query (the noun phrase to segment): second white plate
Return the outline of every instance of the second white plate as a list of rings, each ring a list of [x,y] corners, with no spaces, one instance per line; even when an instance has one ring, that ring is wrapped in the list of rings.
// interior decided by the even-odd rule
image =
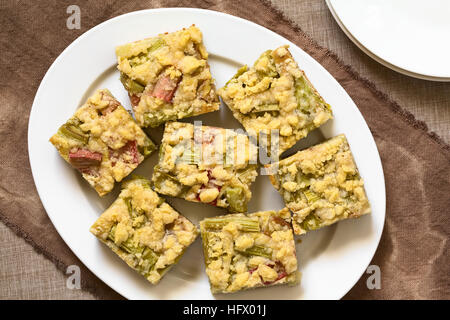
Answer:
[[[450,61],[448,57],[450,50],[450,1],[444,0],[430,0],[426,1],[416,0],[368,0],[364,1],[354,0],[326,0],[329,9],[338,24],[346,35],[364,52],[378,62],[395,71],[409,76],[432,81],[450,81]]]

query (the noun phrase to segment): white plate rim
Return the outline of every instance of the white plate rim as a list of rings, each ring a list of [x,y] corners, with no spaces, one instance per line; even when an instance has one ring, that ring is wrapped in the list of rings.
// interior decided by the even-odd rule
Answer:
[[[44,76],[38,89],[30,113],[28,131],[28,148],[30,165],[36,188],[42,203],[50,219],[58,232],[65,242],[76,256],[100,279],[117,292],[129,299],[129,295],[114,284],[104,281],[102,275],[97,273],[88,261],[84,261],[81,254],[75,249],[73,245],[66,240],[60,226],[55,224],[51,214],[47,209],[46,201],[43,200],[42,189],[39,188],[39,183],[37,171],[37,166],[33,159],[34,150],[33,149],[33,133],[34,128],[33,123],[42,93],[51,74],[60,62],[68,52],[86,37],[103,27],[127,16],[142,14],[163,12],[170,11],[187,11],[193,13],[197,12],[216,15],[234,19],[239,22],[252,26],[271,34],[272,36],[281,38],[292,47],[295,47],[304,52],[303,50],[290,41],[268,29],[253,22],[234,16],[225,13],[209,10],[193,8],[160,8],[156,9],[148,9],[126,13],[107,20],[85,32],[75,40],[57,57]],[[376,244],[369,260],[354,282],[349,283],[347,287],[342,289],[340,295],[334,298],[338,299],[342,298],[354,285],[362,275],[376,252],[383,231],[385,219],[385,184],[383,170],[380,157],[374,140],[372,135],[370,135],[370,141],[366,141],[371,145],[374,146],[376,151],[376,158],[374,162],[378,168],[377,168],[381,174],[379,178],[382,183],[383,188],[379,200],[383,211],[381,223],[381,229],[377,231],[377,237]],[[350,100],[354,104],[356,115],[362,118],[364,123],[368,129],[367,125],[359,110],[340,84],[333,78],[339,88]],[[311,59],[327,74],[329,74],[321,65],[306,53],[305,54]]]
[[[423,74],[418,73],[402,68],[391,63],[385,60],[377,55],[371,51],[360,42],[348,29],[340,18],[333,6],[332,0],[325,0],[330,12],[338,25],[341,29],[354,44],[366,54],[373,59],[379,63],[390,69],[402,74],[415,78],[432,81],[439,82],[450,82],[450,77],[442,77]]]

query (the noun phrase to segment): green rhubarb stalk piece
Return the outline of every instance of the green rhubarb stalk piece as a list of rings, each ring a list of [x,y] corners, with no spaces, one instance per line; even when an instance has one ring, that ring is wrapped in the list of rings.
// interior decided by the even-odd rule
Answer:
[[[282,189],[283,197],[286,203],[292,202],[293,198],[292,193],[284,189]]]
[[[147,157],[156,149],[156,145],[147,137],[145,137],[144,145],[142,146],[138,146],[138,149],[141,154],[146,158]]]
[[[271,249],[263,246],[256,245],[252,247],[242,251],[237,249],[235,250],[242,254],[249,256],[261,256],[270,259],[272,258],[272,254]]]
[[[173,176],[163,171],[161,171],[157,164],[154,168],[154,173],[158,173],[159,175],[158,179],[157,180],[153,182],[155,187],[158,189],[162,189],[162,183],[166,180],[170,180],[173,184],[177,185],[180,190],[180,191],[177,195],[177,196],[181,196],[190,190],[190,186],[186,186],[184,185],[178,180]]]
[[[158,165],[154,167],[154,172],[157,173],[155,172],[159,173],[159,178],[156,183],[156,185],[159,189],[160,187],[160,183],[164,181],[165,180],[169,180],[175,184],[179,185],[180,184],[181,184],[175,177],[168,173],[161,170],[159,166]]]
[[[123,85],[127,91],[133,94],[136,94],[144,92],[145,86],[132,79],[125,74],[126,73],[121,72],[120,75],[120,80]]]
[[[212,234],[211,232],[205,231],[203,233],[203,230],[201,234],[202,238],[202,245],[204,256],[204,260],[206,265],[208,265],[210,262],[210,258],[208,252],[208,251],[210,244],[210,238]]]
[[[141,253],[143,250],[143,248],[137,247],[137,248],[133,246],[132,239],[130,238],[126,239],[128,240],[122,242],[119,246],[120,248],[128,253],[132,254]],[[115,243],[115,237],[116,225],[114,225],[110,230],[110,231],[107,238],[111,241]]]
[[[298,105],[298,109],[299,109],[304,112],[308,112],[311,111],[311,106],[310,104],[311,98],[313,94],[311,90],[311,89],[307,83],[305,78],[303,76],[295,79],[295,95]]]
[[[238,70],[234,76],[227,82],[225,86],[229,84],[232,80],[236,79],[248,70],[248,69],[247,65],[245,65],[238,69]]]
[[[79,126],[81,124],[78,121],[71,119],[59,128],[58,132],[62,135],[67,137],[78,141],[84,144],[87,144],[89,139],[89,135],[83,132]]]
[[[254,219],[249,217],[240,217],[233,216],[229,217],[223,217],[211,218],[204,221],[204,225],[207,230],[219,230],[229,223],[233,223],[237,224],[240,230],[246,232],[260,232],[260,228],[258,219]]]
[[[133,217],[133,209],[131,201],[132,201],[131,198],[125,198],[124,200],[127,206],[128,210],[130,216]]]
[[[255,66],[258,64],[261,59],[267,58],[269,61],[268,70],[264,72],[258,72],[258,74],[262,77],[270,77],[272,78],[279,77],[279,73],[277,72],[275,62],[272,55],[272,50],[268,50],[263,53],[260,56],[255,62],[254,65]]]
[[[134,183],[139,183],[142,187],[146,188],[151,189],[151,185],[149,181],[144,177],[139,175],[133,174],[131,178],[122,183],[122,188],[126,188],[128,184],[129,183],[133,182]]]
[[[256,106],[252,109],[251,113],[257,113],[272,112],[276,112],[280,111],[280,108],[278,103],[270,103],[268,104],[263,104]]]
[[[302,187],[306,187],[310,186],[311,182],[310,179],[303,174],[302,173],[298,173],[296,177],[297,183]]]
[[[315,230],[321,227],[321,220],[313,213],[311,213],[302,221],[301,226],[305,231]]]
[[[153,128],[157,127],[163,123],[169,121],[176,120],[176,115],[168,115],[162,114],[156,115],[149,113],[145,113],[144,116],[144,126]]]
[[[163,39],[159,38],[154,42],[153,42],[151,46],[149,47],[148,51],[149,53],[153,52],[162,47],[166,45],[166,44]]]
[[[164,160],[164,153],[165,155],[164,148],[164,144],[160,144],[159,150],[158,152],[158,156],[159,162],[163,162]]]
[[[113,225],[108,234],[107,239],[113,242],[115,242],[115,233],[116,225]]]
[[[158,260],[158,255],[149,248],[147,247],[146,246],[142,253],[141,260],[137,268],[141,274],[145,275],[143,276],[148,276],[149,272],[151,271]]]
[[[127,252],[127,253],[132,254],[142,253],[143,249],[143,247],[137,246],[138,247],[134,246],[134,245],[131,238],[129,238],[125,241],[124,241],[120,244],[120,248]]]
[[[316,93],[314,91],[310,84],[304,76],[299,77],[301,78],[296,78],[294,83],[295,89],[295,96],[297,100],[298,105],[298,109],[304,112],[310,113],[316,106],[320,106],[330,111],[331,111],[331,107]]]
[[[247,206],[246,199],[244,191],[242,187],[228,187],[225,191],[226,198],[228,203],[231,210],[235,212],[246,212],[247,210]]]
[[[314,192],[308,189],[307,189],[303,191],[303,192],[307,199],[308,203],[312,203],[320,199],[320,197]]]

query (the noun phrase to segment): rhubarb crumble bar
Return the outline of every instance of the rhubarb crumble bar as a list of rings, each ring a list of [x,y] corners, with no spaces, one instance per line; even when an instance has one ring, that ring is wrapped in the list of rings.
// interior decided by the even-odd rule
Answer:
[[[214,80],[212,79],[208,62],[208,54],[203,43],[201,31],[194,25],[189,28],[130,43],[117,47],[116,52],[121,81],[128,93],[134,109],[136,120],[141,127],[156,127],[167,121],[180,119],[218,110],[220,103],[215,90]]]
[[[207,126],[195,126],[189,123],[169,122],[165,124],[165,129],[160,149],[159,162],[154,168],[152,180],[154,188],[157,192],[165,195],[183,198],[189,201],[206,203],[225,208],[233,212],[246,212],[247,204],[251,197],[250,186],[257,176],[256,166],[257,146],[244,134],[226,129]]]
[[[141,128],[136,123],[132,117],[111,94],[107,89],[98,90],[87,101],[67,122],[60,127],[57,133],[50,138],[50,142],[56,147],[62,157],[74,167],[79,170],[82,175],[97,192],[102,197],[113,189],[115,181],[119,182],[128,175],[149,155],[156,149],[155,144],[149,139]]]
[[[257,134],[261,132],[269,133],[270,130],[277,130],[279,134],[279,154],[291,147],[300,139],[305,137],[311,131],[332,118],[331,108],[320,95],[297,64],[288,50],[288,46],[283,46],[273,50],[268,50],[259,57],[252,67],[243,66],[225,86],[217,91],[231,110],[234,116],[244,127],[248,131]]]
[[[357,218],[370,212],[370,206],[364,188],[363,180],[360,176],[345,135],[338,135],[330,140],[299,152],[278,162],[267,166],[269,172],[271,172],[270,180],[283,197],[286,205],[294,213],[292,222],[295,234],[303,234],[310,230],[314,230],[334,223],[340,220],[350,218]]]
[[[123,188],[118,198],[99,218],[89,230],[105,244],[132,268],[142,275],[152,284],[157,284],[165,274],[181,257],[189,245],[193,243],[198,234],[198,228],[186,218],[177,212],[151,189],[150,182],[144,178],[135,177],[123,183]]]
[[[229,293],[247,289],[282,284],[297,284],[300,279],[300,274],[297,269],[297,262],[293,231],[290,222],[290,211],[285,208],[279,211],[267,211],[248,214],[232,214],[206,219],[200,222],[200,227],[207,273],[213,293]]]

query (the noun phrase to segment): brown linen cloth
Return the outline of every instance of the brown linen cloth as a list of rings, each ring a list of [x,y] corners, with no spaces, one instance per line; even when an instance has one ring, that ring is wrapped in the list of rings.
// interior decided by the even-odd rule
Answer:
[[[319,46],[266,1],[209,1],[193,0],[189,1],[138,1],[131,3],[120,1],[76,1],[81,10],[81,30],[70,30],[66,28],[66,9],[73,1],[59,1],[31,2],[18,11],[18,2],[8,0],[0,5],[1,39],[2,54],[0,61],[3,76],[0,80],[1,99],[0,126],[0,219],[64,271],[68,265],[76,264],[82,267],[82,287],[101,298],[113,299],[122,298],[86,269],[60,238],[50,221],[38,197],[31,174],[27,150],[27,127],[29,114],[34,96],[41,80],[55,58],[77,37],[92,27],[114,16],[136,10],[159,7],[196,7],[220,11],[251,20],[272,30],[297,44],[326,68],[340,83],[359,107],[375,138],[381,157],[385,174],[387,202],[385,227],[379,247],[371,264],[377,264],[381,270],[381,290],[368,290],[366,284],[368,274],[364,275],[346,297],[353,299],[403,299],[450,298],[449,224],[450,190],[450,147],[407,112],[344,64],[331,52]]]

